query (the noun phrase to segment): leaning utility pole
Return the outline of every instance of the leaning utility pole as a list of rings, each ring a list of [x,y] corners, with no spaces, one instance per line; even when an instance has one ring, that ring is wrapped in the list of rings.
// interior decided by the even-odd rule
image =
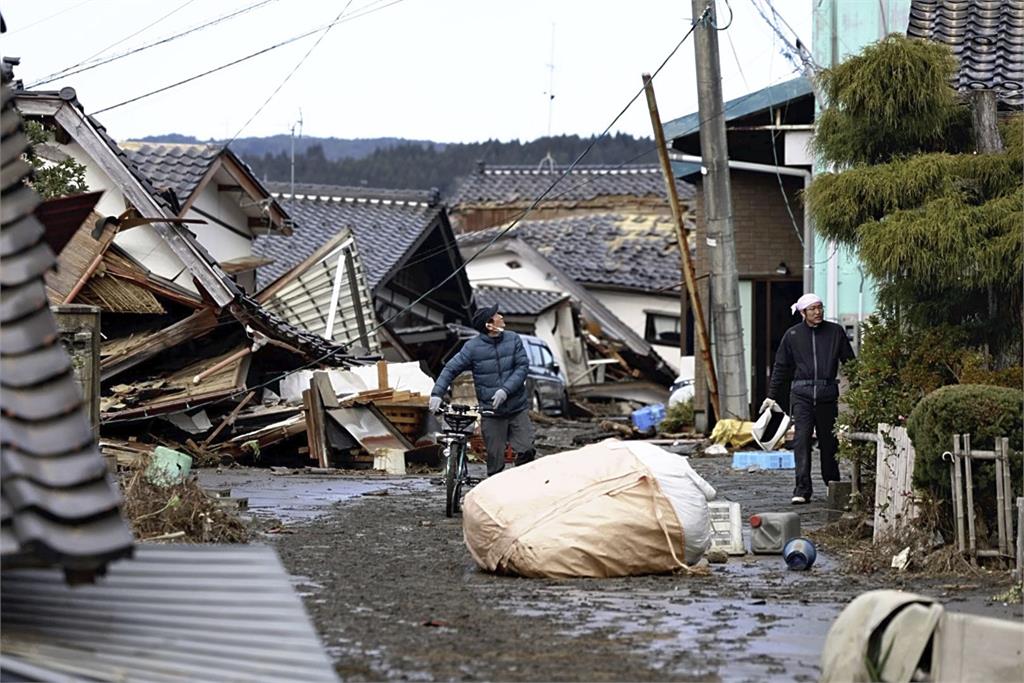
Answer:
[[[710,281],[712,318],[719,382],[721,416],[745,420],[750,414],[747,391],[747,374],[744,361],[743,335],[735,247],[726,133],[714,2],[707,0],[691,0],[692,14],[698,23],[694,32],[699,116],[705,215],[707,228],[706,245],[710,253],[711,275]]]

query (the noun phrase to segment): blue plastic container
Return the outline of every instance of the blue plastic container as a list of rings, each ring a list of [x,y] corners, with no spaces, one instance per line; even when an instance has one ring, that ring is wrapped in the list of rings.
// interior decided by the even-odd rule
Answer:
[[[638,431],[647,432],[654,430],[660,422],[664,420],[666,414],[666,410],[664,404],[651,404],[635,411],[631,414],[631,419],[634,426]]]
[[[744,469],[753,465],[765,469],[795,469],[794,455],[792,451],[738,451],[733,454],[732,469]]]
[[[813,542],[805,538],[795,538],[788,541],[783,548],[783,557],[789,569],[800,571],[810,569],[816,559],[816,549]]]

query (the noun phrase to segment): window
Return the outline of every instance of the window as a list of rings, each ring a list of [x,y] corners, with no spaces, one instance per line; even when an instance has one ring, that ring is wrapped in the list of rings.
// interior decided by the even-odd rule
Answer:
[[[651,343],[679,348],[680,342],[680,318],[676,316],[647,312],[646,317],[645,340]]]
[[[526,343],[526,348],[530,365],[535,366],[542,366],[543,364],[540,348],[536,345],[531,343]]]

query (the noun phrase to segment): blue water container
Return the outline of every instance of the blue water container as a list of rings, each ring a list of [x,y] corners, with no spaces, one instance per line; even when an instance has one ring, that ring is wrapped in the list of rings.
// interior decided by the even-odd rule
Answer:
[[[652,404],[639,409],[635,411],[631,414],[631,419],[634,426],[638,431],[643,432],[653,431],[660,422],[664,420],[666,412],[664,404]]]
[[[783,548],[783,557],[789,569],[798,571],[810,569],[816,559],[816,549],[814,544],[809,539],[803,538],[795,538],[788,541]]]

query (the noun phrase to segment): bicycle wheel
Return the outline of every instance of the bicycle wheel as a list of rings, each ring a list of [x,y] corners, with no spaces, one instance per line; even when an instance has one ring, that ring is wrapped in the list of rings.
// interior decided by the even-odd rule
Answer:
[[[458,510],[458,503],[457,499],[459,486],[459,464],[460,460],[458,447],[454,448],[449,448],[445,466],[446,502],[445,512],[447,517],[452,517],[454,513]]]
[[[467,462],[465,446],[463,445],[456,449],[456,458],[458,465],[453,504],[454,512],[461,512],[461,504],[462,490],[467,474]]]

